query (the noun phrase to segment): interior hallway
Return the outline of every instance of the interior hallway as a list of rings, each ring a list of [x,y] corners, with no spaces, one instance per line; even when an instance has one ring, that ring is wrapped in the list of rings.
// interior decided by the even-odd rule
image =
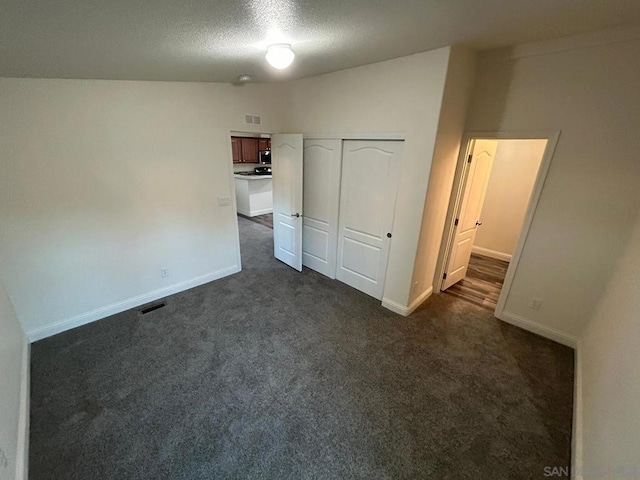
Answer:
[[[435,295],[407,319],[382,308],[377,300],[310,270],[299,273],[272,258],[271,229],[239,217],[243,272],[166,298],[166,306],[144,316],[134,309],[35,343],[32,348],[30,479],[67,479],[338,478],[477,478],[509,479],[542,478],[544,466],[569,466],[573,391],[573,350],[496,320],[489,311],[446,295]]]
[[[509,264],[509,262],[495,259],[482,255],[472,254],[470,260],[467,273],[464,279],[448,288],[445,293],[462,299],[488,309],[493,312],[496,308],[498,300],[504,281]]]

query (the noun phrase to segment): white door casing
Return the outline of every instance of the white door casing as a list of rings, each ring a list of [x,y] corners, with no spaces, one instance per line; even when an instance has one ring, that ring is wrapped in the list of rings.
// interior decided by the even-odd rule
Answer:
[[[302,218],[303,196],[303,138],[301,134],[277,134],[271,136],[272,153],[273,209],[274,256],[286,264],[299,271],[302,271]]]
[[[474,142],[472,152],[464,167],[461,192],[458,198],[456,212],[457,225],[455,225],[445,271],[446,275],[441,287],[443,291],[465,278],[478,226],[481,224],[479,216],[482,210],[490,173],[498,142],[494,140],[487,140],[479,139]]]
[[[303,161],[304,168],[303,209],[302,261],[303,265],[331,278],[335,278],[337,251],[339,207],[342,153],[342,140],[336,139],[305,139]]]
[[[344,141],[343,145],[342,178],[340,200],[336,278],[341,281],[378,299],[382,298],[391,238],[387,236],[392,230],[401,156],[404,148],[404,143],[399,141]]]

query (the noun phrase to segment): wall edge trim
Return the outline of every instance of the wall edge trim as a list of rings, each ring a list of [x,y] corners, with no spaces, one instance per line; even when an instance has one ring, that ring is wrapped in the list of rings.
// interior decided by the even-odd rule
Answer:
[[[549,55],[583,49],[590,48],[595,48],[607,45],[635,41],[640,40],[640,27],[637,25],[624,25],[624,26],[570,35],[552,39],[523,43],[514,46],[510,54],[511,58],[515,60],[528,57]]]
[[[482,247],[476,246],[472,246],[472,253],[476,253],[476,254],[504,261],[510,262],[512,258],[511,254],[500,252]]]
[[[29,448],[30,403],[30,359],[31,345],[25,336],[22,348],[21,371],[20,404],[18,430],[18,441],[16,459],[16,480],[26,480],[28,476]]]
[[[406,134],[402,133],[331,133],[319,134],[303,134],[303,140],[329,140],[333,139],[338,140],[379,140],[402,141],[406,141]]]
[[[408,307],[387,298],[382,298],[382,306],[387,309],[399,314],[403,316],[407,316],[411,314],[425,301],[432,295],[433,291],[433,286],[430,286],[412,302],[411,302]]]
[[[573,336],[518,315],[503,310],[497,318],[500,320],[546,338],[574,349],[576,348],[578,343],[577,338]]]
[[[578,341],[576,347],[574,357],[574,406],[573,417],[572,440],[571,471],[576,480],[583,480],[582,472],[583,468],[583,434],[582,411],[583,406],[582,395],[582,342]]]
[[[48,325],[28,331],[27,335],[30,341],[34,342],[65,331],[102,319],[106,317],[159,299],[224,277],[239,272],[241,269],[239,265],[235,265],[218,270],[178,283],[129,298],[125,300],[94,309]]]

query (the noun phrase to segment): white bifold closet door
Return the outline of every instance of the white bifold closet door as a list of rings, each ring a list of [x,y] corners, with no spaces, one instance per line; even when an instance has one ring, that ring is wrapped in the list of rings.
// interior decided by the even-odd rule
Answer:
[[[400,141],[348,141],[343,141],[341,190],[340,197],[336,278],[341,281],[378,299],[382,298],[386,274],[395,208],[400,159],[403,152],[404,143]]]
[[[342,151],[342,139],[304,139],[303,169],[304,173],[303,206],[302,261],[303,265],[331,278],[335,278],[337,251],[339,205]]]

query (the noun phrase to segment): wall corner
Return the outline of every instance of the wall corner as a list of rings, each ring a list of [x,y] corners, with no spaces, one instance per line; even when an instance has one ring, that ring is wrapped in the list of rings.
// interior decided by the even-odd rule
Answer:
[[[582,471],[583,467],[583,446],[582,437],[583,433],[582,426],[582,357],[581,353],[582,349],[582,341],[578,340],[575,348],[574,359],[574,407],[572,433],[572,449],[571,464],[572,478],[579,480],[583,479]]]

